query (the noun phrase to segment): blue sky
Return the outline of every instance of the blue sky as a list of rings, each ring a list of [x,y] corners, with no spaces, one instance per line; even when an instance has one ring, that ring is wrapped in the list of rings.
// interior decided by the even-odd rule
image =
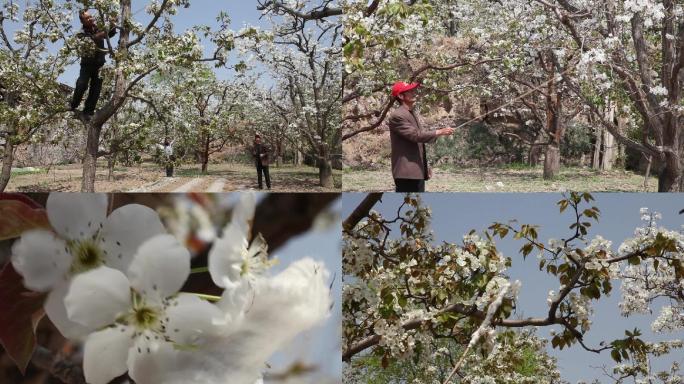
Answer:
[[[256,2],[250,1],[218,0],[194,0],[188,8],[179,8],[177,13],[172,19],[176,30],[179,34],[195,25],[203,25],[216,26],[216,17],[222,10],[229,14],[231,21],[231,29],[237,31],[247,25],[255,26],[265,29],[270,29],[270,24],[267,19],[260,20],[261,12],[256,9]],[[149,2],[145,0],[132,0],[132,10],[134,20],[145,25],[151,18],[143,9]],[[70,85],[78,77],[79,65],[78,61],[68,67],[59,80]],[[234,73],[231,69],[219,68],[214,70],[219,79],[230,79]],[[5,26],[11,36],[21,25],[10,23]],[[82,27],[75,13],[72,23],[74,33]],[[236,63],[236,52],[232,52],[229,56],[230,63]],[[213,51],[213,46],[208,45],[204,48],[209,56]],[[26,1],[19,0],[18,4],[22,7]],[[115,36],[113,43],[116,44],[117,39]],[[58,49],[56,45],[51,49]],[[56,0],[62,3],[63,0]]]
[[[463,235],[475,228],[480,233],[495,221],[505,222],[516,218],[520,223],[541,225],[540,239],[561,238],[568,237],[572,217],[568,211],[561,215],[555,203],[562,198],[560,194],[471,194],[465,193],[451,194],[429,193],[423,195],[423,202],[432,207],[433,217],[432,225],[437,242],[446,241],[459,243]],[[684,223],[684,215],[677,214],[684,206],[684,199],[681,194],[594,194],[595,204],[601,211],[600,221],[591,228],[590,235],[599,234],[612,241],[615,249],[622,241],[633,236],[634,229],[641,224],[638,210],[643,206],[662,213],[661,225],[673,229],[681,228]],[[512,258],[513,265],[509,272],[511,277],[523,282],[516,316],[541,316],[548,311],[546,300],[549,289],[558,290],[558,281],[539,271],[536,258],[532,256],[524,261],[517,251],[523,243],[511,239],[497,240],[497,246],[504,255]],[[625,329],[640,328],[647,340],[660,340],[684,337],[682,333],[660,336],[654,335],[650,330],[650,323],[655,316],[633,316],[627,319],[621,316],[617,305],[620,300],[619,286],[615,285],[611,296],[594,303],[593,327],[585,339],[592,346],[596,347],[600,341],[623,338]],[[575,383],[579,380],[591,381],[595,378],[606,381],[599,368],[604,365],[610,368],[614,365],[607,352],[600,355],[589,352],[577,346],[561,351],[548,347],[549,353],[558,358],[558,365],[565,380]],[[383,214],[392,215],[403,199],[403,194],[386,193],[375,209]],[[357,193],[344,193],[342,218],[347,216],[366,195]],[[540,328],[537,334],[548,339],[550,328]],[[684,357],[678,356],[679,363],[684,364]],[[654,367],[663,367],[662,362]]]

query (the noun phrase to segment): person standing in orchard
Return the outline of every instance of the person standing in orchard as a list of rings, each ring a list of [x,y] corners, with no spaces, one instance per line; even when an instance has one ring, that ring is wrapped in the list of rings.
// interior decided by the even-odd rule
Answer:
[[[86,10],[79,11],[79,17],[83,29],[78,35],[79,38],[92,40],[93,45],[82,54],[80,64],[80,72],[75,87],[72,99],[70,105],[70,109],[75,112],[80,104],[86,90],[89,89],[88,95],[86,99],[83,111],[83,115],[85,119],[90,119],[95,111],[96,105],[100,95],[102,84],[102,79],[99,75],[99,71],[106,61],[105,56],[106,51],[105,44],[107,37],[112,38],[116,33],[114,21],[110,21],[109,31],[100,31],[97,26],[94,17]]]
[[[270,191],[271,185],[269,171],[269,147],[261,143],[261,138],[259,134],[255,134],[254,140],[254,144],[252,150],[252,155],[254,158],[257,171],[258,179],[258,188],[263,190],[262,174],[265,179],[267,187]]]
[[[391,94],[400,105],[390,115],[388,124],[390,129],[392,173],[396,192],[425,192],[425,181],[431,179],[431,171],[428,165],[425,143],[432,143],[440,136],[448,136],[453,134],[454,129],[450,127],[441,128],[433,131],[423,130],[418,115],[414,110],[416,99],[416,89],[420,85],[416,83],[407,83],[399,81],[393,85]]]
[[[169,140],[165,138],[163,149],[163,154],[165,163],[166,173],[166,177],[173,177],[174,169],[174,163],[175,159],[173,153],[173,144],[175,140],[169,142]]]

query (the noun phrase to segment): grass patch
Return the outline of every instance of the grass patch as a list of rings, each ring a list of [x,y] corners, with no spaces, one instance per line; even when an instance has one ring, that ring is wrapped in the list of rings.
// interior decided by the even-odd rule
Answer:
[[[206,175],[201,172],[201,169],[193,168],[180,168],[176,167],[174,170],[174,176],[177,177],[200,177]],[[209,174],[210,172],[206,173]]]
[[[554,192],[570,190],[600,192],[655,192],[657,188],[657,177],[651,177],[648,181],[648,188],[644,189],[644,176],[631,172],[620,170],[601,172],[581,167],[562,167],[556,178],[549,180],[543,179],[543,167],[516,169],[462,167],[448,169],[438,168],[433,171],[433,178],[426,183],[426,190],[430,192]],[[348,191],[394,191],[394,185],[390,169],[374,171],[350,172],[343,172],[343,190]]]
[[[27,167],[25,168],[15,168],[11,170],[11,176],[29,175],[32,174],[44,173],[45,171],[44,169],[40,168],[31,167]]]
[[[515,170],[529,170],[537,168],[537,166],[532,165],[525,163],[512,163],[510,164],[503,164],[498,167],[498,168],[502,169]]]

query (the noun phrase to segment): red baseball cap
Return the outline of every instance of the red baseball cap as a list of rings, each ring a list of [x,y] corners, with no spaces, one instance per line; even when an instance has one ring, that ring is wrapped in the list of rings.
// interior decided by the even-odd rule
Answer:
[[[398,81],[393,85],[391,93],[393,97],[395,97],[400,94],[418,87],[421,84],[417,83],[407,83],[400,81]]]

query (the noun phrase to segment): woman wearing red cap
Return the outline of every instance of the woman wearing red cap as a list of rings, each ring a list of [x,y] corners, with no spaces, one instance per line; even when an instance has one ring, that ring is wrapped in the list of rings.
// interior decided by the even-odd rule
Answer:
[[[416,99],[416,88],[420,85],[417,83],[396,82],[392,88],[392,95],[401,105],[393,111],[389,118],[389,123],[392,155],[391,153],[392,172],[397,192],[425,192],[425,180],[430,179],[431,173],[428,167],[425,145],[428,142],[434,142],[437,137],[450,135],[454,133],[454,128],[448,127],[432,131],[423,130],[417,115],[413,110]]]

